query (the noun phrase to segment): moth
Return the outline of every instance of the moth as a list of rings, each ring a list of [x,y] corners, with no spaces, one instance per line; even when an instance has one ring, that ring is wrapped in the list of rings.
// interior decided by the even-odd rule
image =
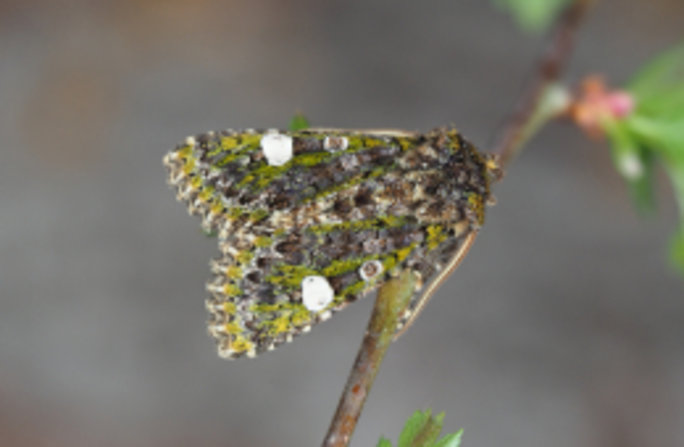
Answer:
[[[299,131],[263,130],[228,130],[189,137],[164,157],[169,183],[177,192],[177,199],[187,204],[189,213],[201,217],[203,230],[216,233],[221,255],[210,262],[212,277],[206,286],[209,296],[205,303],[209,313],[208,330],[217,342],[218,354],[223,358],[253,357],[289,341],[375,289],[406,268],[416,276],[416,292],[397,327],[398,333],[408,327],[443,280],[458,266],[472,244],[485,218],[485,205],[491,202],[490,184],[501,173],[493,157],[482,154],[456,130],[446,126],[424,133],[395,130],[308,129]]]

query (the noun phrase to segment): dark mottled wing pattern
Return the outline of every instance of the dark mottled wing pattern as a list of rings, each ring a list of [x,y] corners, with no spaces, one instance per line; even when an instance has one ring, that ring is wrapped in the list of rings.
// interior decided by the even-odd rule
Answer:
[[[484,205],[489,197],[489,176],[494,163],[480,154],[453,129],[440,128],[422,135],[400,131],[356,131],[313,129],[294,132],[272,131],[224,131],[191,137],[165,157],[170,182],[177,190],[179,199],[187,203],[191,214],[200,215],[204,229],[218,231],[221,256],[211,263],[213,277],[207,285],[210,297],[205,304],[210,313],[209,331],[217,340],[219,354],[224,357],[256,356],[306,331],[407,267],[417,274],[421,286],[453,258],[484,221]],[[285,151],[273,155],[273,148]],[[413,310],[408,308],[404,321]]]

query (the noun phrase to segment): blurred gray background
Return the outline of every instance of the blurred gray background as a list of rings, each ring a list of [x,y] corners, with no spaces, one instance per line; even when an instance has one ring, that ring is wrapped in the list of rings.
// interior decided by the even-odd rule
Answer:
[[[205,331],[204,282],[209,277],[208,260],[217,254],[216,241],[205,237],[166,185],[161,156],[188,134],[229,127],[285,127],[295,111],[303,111],[315,126],[423,128],[452,123],[485,149],[514,101],[541,47],[542,38],[526,35],[486,1],[220,1],[201,0],[41,1],[3,0],[0,9],[0,446],[316,446],[323,437],[363,332],[373,301],[367,298],[296,341],[254,361],[221,361]],[[667,267],[666,243],[677,222],[673,199],[667,187],[661,187],[660,217],[638,218],[601,142],[590,142],[569,125],[553,124],[532,142],[495,191],[499,200],[468,259],[432,301],[418,322],[389,352],[354,438],[354,446],[373,446],[381,434],[395,440],[405,419],[418,408],[445,410],[447,428],[464,427],[467,446],[684,446],[684,282]],[[580,36],[570,79],[597,71],[619,84],[654,53],[683,38],[684,4],[681,0],[601,0]]]

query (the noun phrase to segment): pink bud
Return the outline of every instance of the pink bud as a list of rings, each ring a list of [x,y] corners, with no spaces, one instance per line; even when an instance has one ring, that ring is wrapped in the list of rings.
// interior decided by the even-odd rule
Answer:
[[[623,118],[629,115],[634,110],[635,102],[632,95],[624,91],[613,91],[607,98],[607,105],[615,118]]]

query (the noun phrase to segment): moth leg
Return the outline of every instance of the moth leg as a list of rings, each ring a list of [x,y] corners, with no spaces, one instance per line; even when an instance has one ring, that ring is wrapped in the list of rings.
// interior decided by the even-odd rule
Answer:
[[[467,254],[474,242],[478,232],[473,229],[466,237],[461,246],[446,266],[431,283],[419,299],[408,318],[404,323],[399,325],[393,339],[395,341],[410,327],[424,308],[432,296],[442,284],[460,264]]]

